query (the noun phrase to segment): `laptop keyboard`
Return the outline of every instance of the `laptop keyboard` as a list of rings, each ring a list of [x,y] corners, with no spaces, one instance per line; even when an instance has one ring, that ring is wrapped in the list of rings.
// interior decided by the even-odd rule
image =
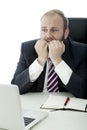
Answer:
[[[26,126],[31,123],[31,122],[35,120],[34,118],[24,117],[24,121],[25,125]]]

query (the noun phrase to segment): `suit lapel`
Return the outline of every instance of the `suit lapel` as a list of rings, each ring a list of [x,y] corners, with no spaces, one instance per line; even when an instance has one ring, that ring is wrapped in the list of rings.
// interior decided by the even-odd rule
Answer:
[[[42,92],[44,87],[44,83],[46,70],[46,63],[44,69],[38,79],[38,91]]]
[[[64,42],[65,44],[65,52],[62,57],[65,62],[74,70],[74,64],[72,51],[71,47],[72,49],[72,44],[71,44],[69,39]]]

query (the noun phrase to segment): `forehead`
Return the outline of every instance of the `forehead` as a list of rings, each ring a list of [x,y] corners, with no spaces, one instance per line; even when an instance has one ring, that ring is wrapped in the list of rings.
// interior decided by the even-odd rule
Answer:
[[[45,15],[41,20],[41,27],[50,27],[48,28],[53,27],[63,27],[64,23],[63,24],[63,20],[61,16],[57,14],[52,15],[54,16],[50,15]]]

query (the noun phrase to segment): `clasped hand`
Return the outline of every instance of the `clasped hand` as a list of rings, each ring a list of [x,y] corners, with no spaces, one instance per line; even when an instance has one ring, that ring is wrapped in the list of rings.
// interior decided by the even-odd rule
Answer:
[[[35,49],[38,55],[38,58],[37,59],[39,63],[43,66],[44,66],[45,62],[46,62],[48,57],[50,57],[50,58],[55,66],[62,61],[62,54],[63,54],[65,50],[65,46],[63,42],[64,41],[60,42],[59,40],[53,40],[49,42],[48,42],[45,40],[41,40],[43,39],[39,40],[38,40],[35,45]]]

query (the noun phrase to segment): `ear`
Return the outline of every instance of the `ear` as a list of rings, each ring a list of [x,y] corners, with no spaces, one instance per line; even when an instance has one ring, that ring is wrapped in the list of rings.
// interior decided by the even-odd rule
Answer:
[[[68,36],[70,31],[68,27],[65,29],[64,36],[64,37],[66,40]]]

